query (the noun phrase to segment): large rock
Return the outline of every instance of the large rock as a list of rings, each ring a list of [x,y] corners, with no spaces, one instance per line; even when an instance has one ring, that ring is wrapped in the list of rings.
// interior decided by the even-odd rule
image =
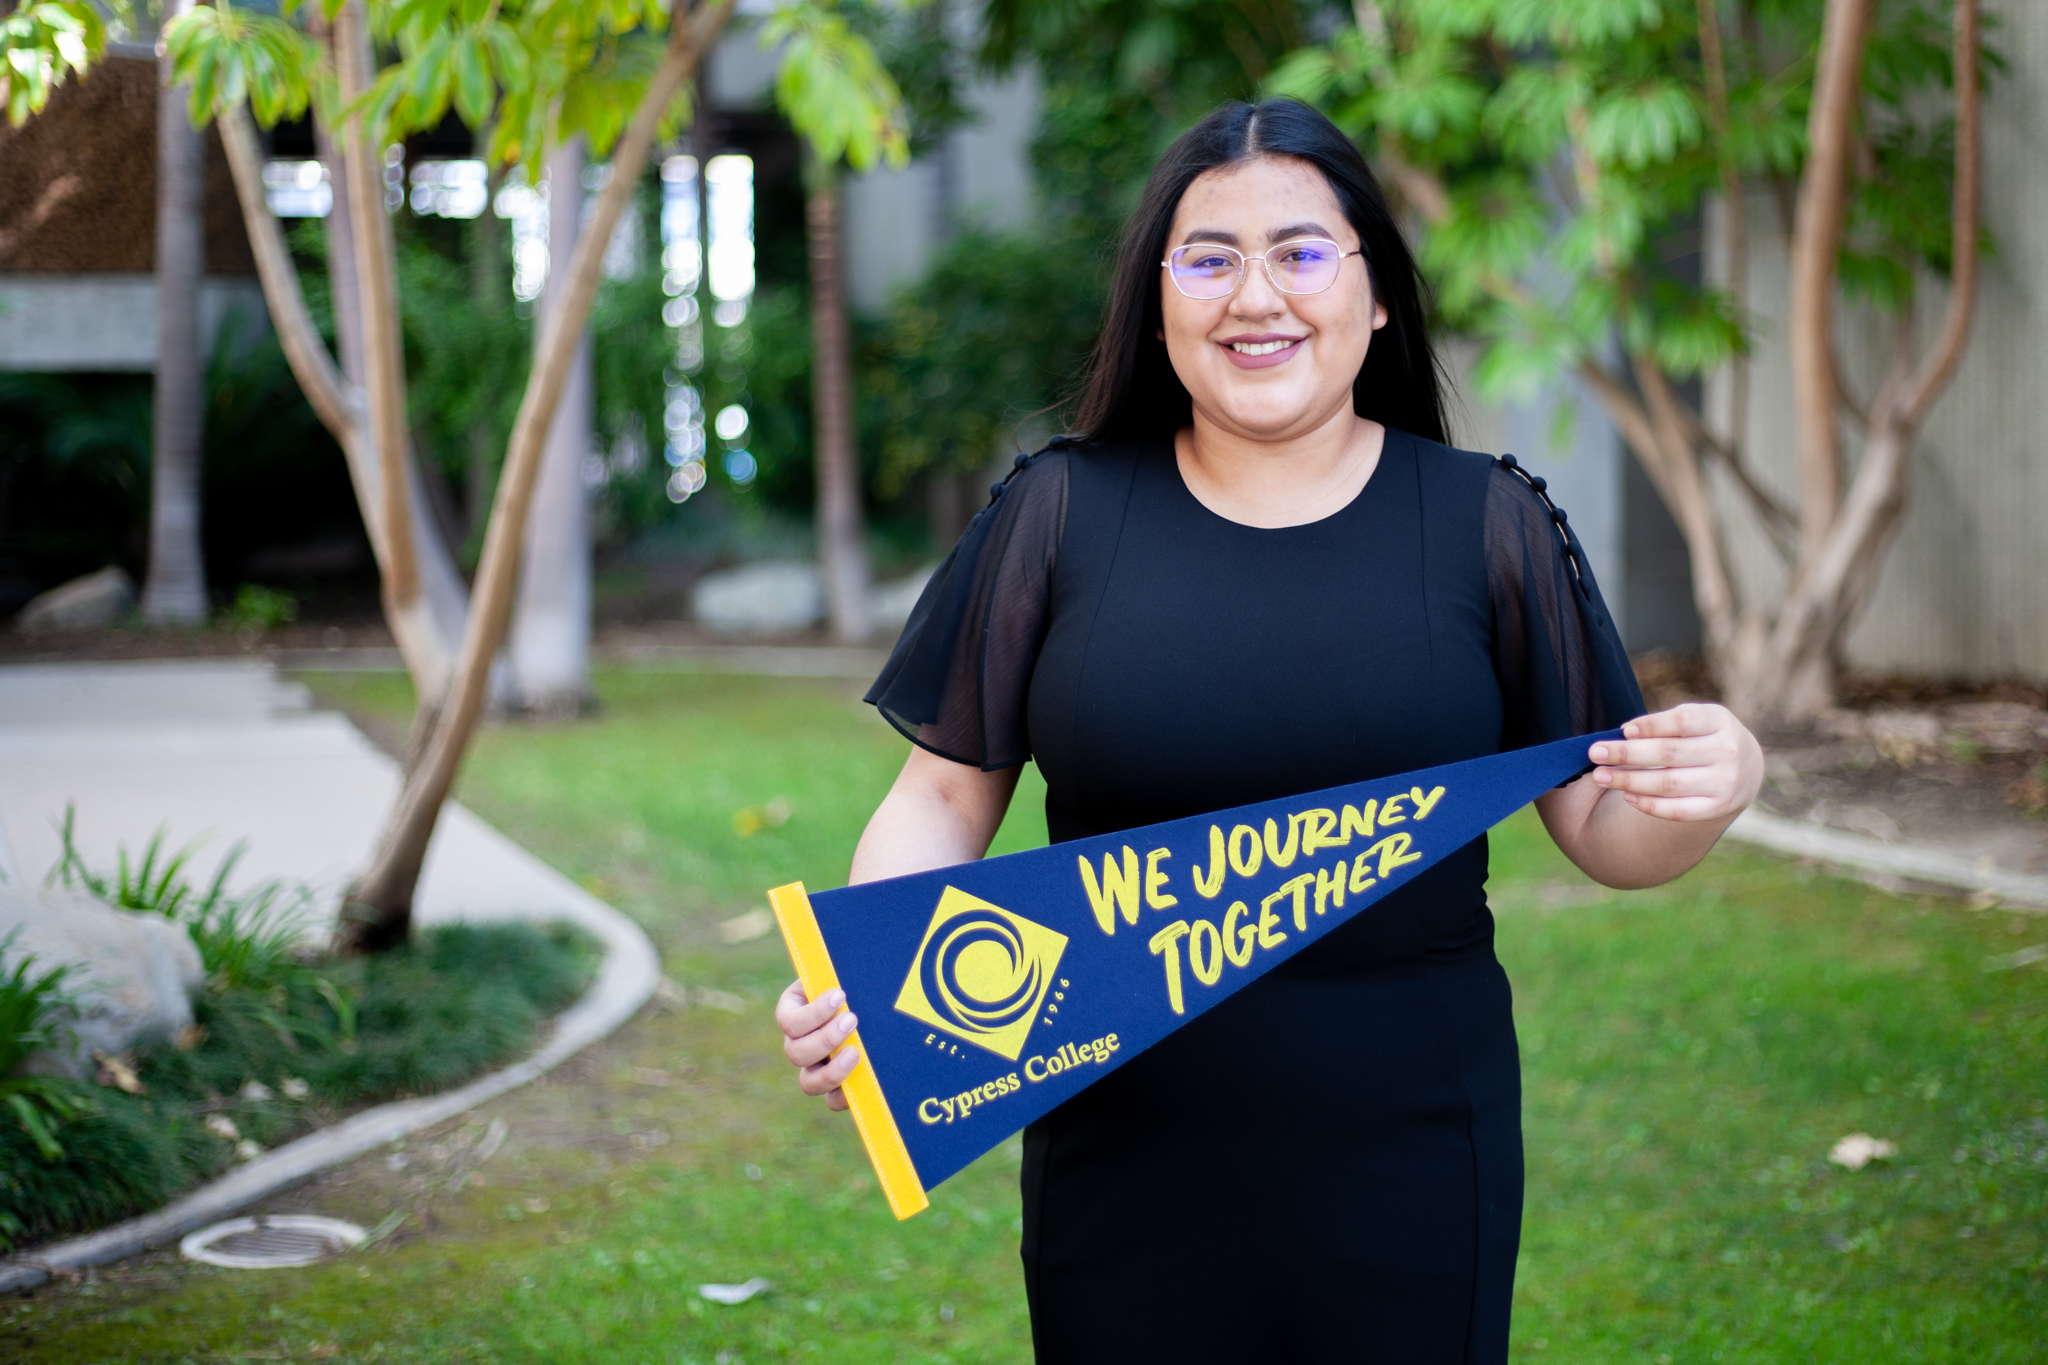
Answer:
[[[191,998],[204,978],[199,952],[182,926],[156,914],[116,910],[77,892],[0,887],[0,942],[14,936],[0,955],[0,966],[10,973],[22,956],[33,956],[37,973],[62,964],[73,968],[64,985],[78,1003],[80,1015],[69,1024],[75,1037],[62,1049],[33,1059],[31,1069],[88,1080],[94,1073],[93,1050],[119,1054],[141,1042],[175,1035],[194,1022]]]
[[[764,635],[796,633],[814,627],[824,616],[824,598],[816,564],[785,561],[757,563],[706,576],[696,583],[692,592],[693,615],[709,630],[728,635]]]
[[[33,598],[15,618],[15,629],[21,633],[33,635],[98,629],[113,624],[134,607],[136,600],[134,584],[120,567],[111,566],[70,581]]]

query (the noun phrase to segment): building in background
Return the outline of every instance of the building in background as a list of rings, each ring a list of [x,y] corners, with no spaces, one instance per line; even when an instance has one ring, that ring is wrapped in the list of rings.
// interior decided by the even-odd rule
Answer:
[[[103,63],[59,88],[44,111],[17,128],[0,121],[0,371],[149,373],[154,370],[158,341],[155,257],[157,122],[157,61],[151,46],[112,44]],[[226,319],[236,317],[244,340],[261,335],[269,320],[218,133],[205,133],[205,277],[200,296],[202,345],[210,350]]]

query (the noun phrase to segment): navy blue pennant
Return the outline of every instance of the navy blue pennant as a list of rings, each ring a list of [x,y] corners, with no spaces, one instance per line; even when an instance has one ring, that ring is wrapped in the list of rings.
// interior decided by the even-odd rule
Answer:
[[[892,1207],[903,1218],[926,1206],[925,1192],[1004,1139],[1477,838],[1513,811],[1588,767],[1587,748],[1618,730],[809,896],[799,883],[769,893],[800,976],[812,999],[839,984],[862,1024],[853,1040],[865,1058],[845,1085],[851,1108]]]

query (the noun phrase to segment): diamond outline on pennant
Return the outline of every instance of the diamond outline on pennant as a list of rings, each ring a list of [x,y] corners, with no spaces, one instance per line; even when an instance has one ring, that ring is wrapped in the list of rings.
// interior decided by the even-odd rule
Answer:
[[[951,1036],[1013,1062],[1017,1060],[1043,1006],[1068,941],[1068,936],[948,885],[942,895],[908,971],[894,1009]],[[934,1003],[922,982],[927,958],[942,931],[958,925],[945,941],[956,939],[963,919],[978,921],[979,925],[1008,931],[1023,954],[1023,961],[1012,958],[1015,967],[1036,967],[1036,986],[1002,1012],[1009,1017],[992,1027],[962,1017],[952,1003],[942,999]]]

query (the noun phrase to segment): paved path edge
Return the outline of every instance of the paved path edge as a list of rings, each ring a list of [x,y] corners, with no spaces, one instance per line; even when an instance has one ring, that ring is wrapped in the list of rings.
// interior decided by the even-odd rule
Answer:
[[[1998,897],[2003,905],[2036,913],[2048,913],[2048,877],[1983,866],[1957,855],[1923,845],[1890,843],[1751,808],[1738,817],[1726,834],[1750,844],[1835,865],[1870,878],[1904,879]]]
[[[661,980],[658,953],[645,931],[617,909],[579,891],[576,899],[547,915],[548,920],[566,920],[592,933],[606,948],[596,979],[580,1000],[556,1018],[547,1042],[527,1058],[449,1092],[379,1105],[263,1155],[158,1210],[81,1237],[41,1246],[0,1261],[0,1292],[28,1290],[48,1280],[54,1270],[76,1270],[117,1261],[169,1243],[328,1168],[469,1109],[535,1079],[590,1044],[606,1037],[630,1019],[651,996]]]

